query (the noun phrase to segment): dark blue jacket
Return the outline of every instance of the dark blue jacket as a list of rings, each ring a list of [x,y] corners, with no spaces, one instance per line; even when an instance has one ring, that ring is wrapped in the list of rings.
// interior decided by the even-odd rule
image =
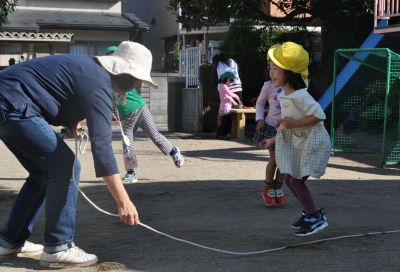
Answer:
[[[50,124],[56,126],[68,126],[86,118],[90,137],[95,169],[97,177],[106,176],[118,173],[118,169],[112,149],[112,130],[111,125],[112,117],[113,93],[110,75],[92,57],[81,55],[57,55],[29,60],[7,68],[0,72],[0,92],[13,106],[17,110],[27,117],[41,116]]]

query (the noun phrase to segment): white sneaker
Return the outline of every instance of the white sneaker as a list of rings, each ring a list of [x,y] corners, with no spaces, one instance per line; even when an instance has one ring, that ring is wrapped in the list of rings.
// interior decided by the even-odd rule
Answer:
[[[89,254],[84,251],[76,246],[56,253],[48,253],[44,251],[40,259],[40,265],[48,267],[60,267],[81,266],[89,266],[96,263],[98,260],[97,256],[93,254]]]
[[[182,155],[178,147],[175,147],[176,151],[176,152],[172,157],[176,166],[177,167],[179,168],[183,166],[185,161],[183,156]]]
[[[135,172],[131,173],[126,173],[124,177],[122,179],[122,183],[127,184],[136,183],[138,180]]]
[[[32,256],[41,254],[43,251],[43,246],[39,244],[35,244],[28,241],[25,241],[24,245],[22,247],[14,248],[8,248],[0,246],[0,256],[5,256],[14,255],[22,257]]]

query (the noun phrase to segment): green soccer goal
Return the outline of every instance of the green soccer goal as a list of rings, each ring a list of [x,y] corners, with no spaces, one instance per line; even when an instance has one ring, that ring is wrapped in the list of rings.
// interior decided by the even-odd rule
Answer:
[[[331,139],[334,152],[360,152],[377,154],[381,159],[382,166],[400,164],[400,126],[399,121],[400,93],[400,55],[386,48],[373,48],[371,49],[340,49],[335,52],[334,64],[332,110],[331,123]]]

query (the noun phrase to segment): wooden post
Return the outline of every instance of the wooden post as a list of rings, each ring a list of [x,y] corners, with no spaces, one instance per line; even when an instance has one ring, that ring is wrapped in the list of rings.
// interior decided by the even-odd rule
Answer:
[[[231,110],[232,114],[232,121],[231,134],[233,138],[244,139],[245,139],[245,134],[246,118],[246,114],[253,114],[257,111],[253,108],[251,109],[233,109]]]

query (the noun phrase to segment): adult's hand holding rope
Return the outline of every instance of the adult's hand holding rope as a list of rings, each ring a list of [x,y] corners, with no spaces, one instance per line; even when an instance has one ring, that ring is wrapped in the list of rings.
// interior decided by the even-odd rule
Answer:
[[[104,180],[108,188],[112,195],[115,200],[118,207],[118,214],[122,222],[129,225],[136,225],[140,223],[138,213],[134,204],[133,204],[122,183],[119,174],[112,175],[103,177]]]

